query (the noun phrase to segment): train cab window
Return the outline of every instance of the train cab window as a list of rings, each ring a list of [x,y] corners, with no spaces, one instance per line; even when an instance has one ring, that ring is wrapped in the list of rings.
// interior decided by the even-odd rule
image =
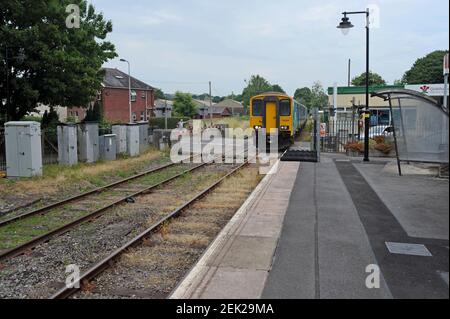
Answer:
[[[291,114],[290,100],[281,100],[279,103],[279,108],[280,116],[290,116]]]
[[[261,100],[253,100],[252,105],[252,116],[262,116],[263,114],[263,101]]]

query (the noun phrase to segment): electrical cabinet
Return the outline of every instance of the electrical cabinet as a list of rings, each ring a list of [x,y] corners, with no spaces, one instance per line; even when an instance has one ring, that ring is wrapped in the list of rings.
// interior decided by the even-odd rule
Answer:
[[[80,161],[89,163],[93,163],[99,160],[99,130],[98,123],[82,123],[84,124],[79,124],[78,129],[78,135],[79,157]]]
[[[78,162],[77,134],[77,126],[72,124],[68,124],[66,125],[61,125],[57,127],[58,145],[58,163],[61,165],[76,165]]]
[[[109,161],[116,160],[116,135],[114,134],[108,134],[100,137],[100,155],[101,159]]]
[[[29,177],[42,175],[42,153],[41,134],[40,123],[23,121],[24,122],[7,122],[5,125],[5,137],[6,155],[7,177]]]
[[[139,129],[139,147],[140,153],[142,153],[146,151],[149,147],[149,133],[148,135],[149,127],[149,123],[147,122],[140,122],[138,123]]]
[[[116,135],[116,150],[117,154],[126,154],[127,152],[127,126],[125,125],[113,125],[112,128],[112,134]]]
[[[132,157],[135,156],[139,155],[139,126],[136,124],[128,124],[127,127],[127,154]]]

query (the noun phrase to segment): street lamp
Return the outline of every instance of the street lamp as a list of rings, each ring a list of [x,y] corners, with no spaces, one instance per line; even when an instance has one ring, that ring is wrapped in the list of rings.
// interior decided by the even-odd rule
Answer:
[[[122,62],[126,62],[128,66],[128,81],[129,99],[129,123],[131,123],[133,122],[132,115],[131,98],[131,82],[130,67],[130,63],[128,60],[121,58],[120,61]]]
[[[344,35],[348,34],[349,30],[355,26],[351,22],[347,16],[347,15],[360,14],[366,14],[366,76],[365,80],[366,92],[366,107],[364,116],[365,120],[364,148],[364,161],[367,162],[369,161],[369,131],[370,121],[369,98],[369,14],[370,16],[369,9],[365,11],[345,12],[342,13],[344,16],[341,21],[337,28],[341,30]]]

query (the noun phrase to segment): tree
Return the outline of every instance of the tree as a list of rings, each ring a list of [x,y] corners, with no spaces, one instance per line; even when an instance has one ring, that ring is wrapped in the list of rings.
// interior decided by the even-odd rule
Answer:
[[[114,45],[104,39],[113,30],[111,21],[105,21],[101,13],[96,13],[93,5],[88,5],[86,0],[22,0],[20,1],[3,1],[0,7],[0,85],[2,89],[0,93],[0,100],[5,99],[7,95],[6,89],[6,78],[5,51],[8,50],[8,56],[17,57],[21,51],[25,56],[24,60],[12,58],[8,59],[8,72],[10,76],[10,106],[0,108],[0,113],[7,113],[10,120],[18,120],[35,108],[38,103],[53,106],[74,106],[87,105],[96,95],[101,88],[101,83],[103,75],[100,69],[104,62],[116,56]],[[67,28],[66,23],[69,14],[65,9],[70,3],[78,6],[80,10],[80,23],[79,28]]]
[[[159,88],[155,88],[154,93],[155,99],[166,99],[164,92],[160,89]]]
[[[377,85],[386,85],[386,81],[378,74],[371,71],[369,71],[369,84],[370,86]],[[366,84],[366,72],[363,72],[362,74],[352,79],[352,85],[357,86],[365,86]]]
[[[302,87],[304,88],[299,88],[295,91],[294,95],[294,99],[295,99],[301,103],[303,105],[308,108],[311,108],[312,92],[308,87]]]
[[[275,84],[273,85],[272,86],[271,91],[275,92],[286,93],[280,85],[276,84]]]
[[[311,98],[310,107],[316,107],[320,110],[324,109],[328,107],[328,95],[326,94],[324,89],[322,85],[319,81],[316,81],[313,85],[311,91]]]
[[[174,113],[179,116],[194,117],[197,113],[197,109],[192,97],[189,93],[176,92],[175,95],[173,107]]]
[[[242,95],[244,105],[247,107],[249,106],[250,98],[256,95],[266,92],[271,91],[273,87],[272,86],[267,80],[262,77],[258,75],[252,75],[250,79],[247,83],[247,87],[244,88]]]
[[[417,59],[411,69],[406,72],[403,77],[403,82],[410,84],[430,84],[443,83],[444,79],[442,65],[444,56],[450,51],[438,50],[428,54],[424,57]]]

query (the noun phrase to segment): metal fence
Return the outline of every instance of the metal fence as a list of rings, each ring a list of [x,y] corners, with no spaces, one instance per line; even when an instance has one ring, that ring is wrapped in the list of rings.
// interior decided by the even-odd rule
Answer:
[[[321,130],[320,134],[321,146],[321,151],[326,152],[346,152],[346,147],[349,143],[356,142],[362,142],[364,139],[364,128],[361,121],[356,117],[345,120],[335,120],[331,119],[328,123],[321,123]],[[379,136],[382,136],[389,139],[393,136],[393,127],[389,125],[377,125],[369,128],[369,138],[374,139]]]

